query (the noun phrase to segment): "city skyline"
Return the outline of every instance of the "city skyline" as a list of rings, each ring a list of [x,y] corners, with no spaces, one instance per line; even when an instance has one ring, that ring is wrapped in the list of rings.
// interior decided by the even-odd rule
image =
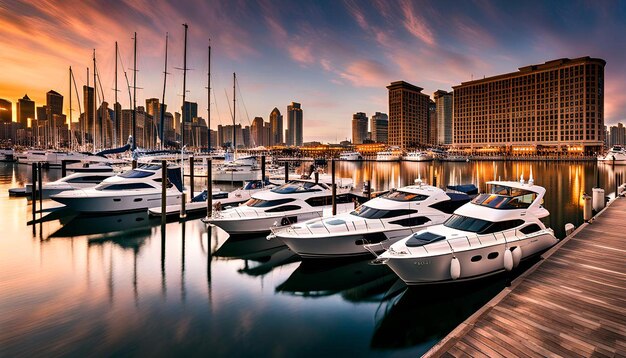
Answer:
[[[275,106],[284,111],[290,102],[300,102],[306,111],[304,141],[337,142],[351,137],[351,120],[354,113],[388,112],[386,85],[400,79],[424,88],[424,93],[430,96],[438,89],[448,91],[462,82],[516,71],[519,67],[564,57],[598,57],[606,60],[605,105],[604,124],[610,126],[626,119],[626,51],[615,44],[625,29],[625,2],[538,3],[530,7],[521,2],[429,3],[402,1],[390,3],[376,1],[365,4],[350,2],[297,4],[285,2],[229,3],[191,1],[177,7],[167,2],[153,4],[147,1],[97,2],[92,4],[70,1],[53,4],[44,4],[17,1],[0,4],[0,36],[4,50],[0,58],[6,73],[0,81],[0,97],[12,102],[15,121],[17,100],[27,94],[39,106],[44,105],[47,91],[55,90],[65,97],[63,113],[68,113],[68,67],[72,65],[79,86],[86,84],[86,67],[91,65],[91,49],[95,48],[106,101],[113,104],[115,41],[119,41],[122,61],[128,75],[132,79],[132,33],[137,30],[138,44],[138,104],[162,92],[165,31],[169,32],[168,84],[165,102],[173,113],[182,106],[182,72],[173,67],[182,67],[182,23],[189,23],[189,68],[187,101],[198,103],[198,116],[206,117],[206,97],[207,47],[211,37],[213,90],[211,128],[231,123],[229,105],[232,101],[232,72],[237,72],[241,97],[238,92],[237,122],[248,126],[257,115],[269,122],[268,115]],[[129,108],[125,78],[120,68],[118,80],[122,108]]]

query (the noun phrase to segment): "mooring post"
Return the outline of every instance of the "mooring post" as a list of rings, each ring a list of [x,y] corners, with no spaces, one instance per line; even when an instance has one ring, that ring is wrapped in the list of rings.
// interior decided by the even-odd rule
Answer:
[[[265,184],[265,179],[266,163],[266,159],[265,155],[262,155],[261,158],[261,178],[262,184],[260,185],[264,186]]]
[[[286,184],[289,180],[289,162],[287,161],[285,161],[285,166],[284,164],[285,168],[284,170],[285,172],[285,182]]]
[[[65,177],[67,173],[67,160],[62,160],[61,167],[61,171],[62,177]]]
[[[194,196],[194,157],[192,154],[189,158],[190,164],[190,195],[192,199]]]
[[[212,200],[212,159],[208,159],[207,162],[207,214],[207,218],[211,218],[212,216],[213,203]]]
[[[38,163],[38,178],[39,198],[39,207],[40,213],[42,210],[43,193],[42,186],[42,170],[43,166],[42,163]]]
[[[433,177],[433,187],[437,187],[437,177],[435,174]]]
[[[315,174],[314,172],[315,184],[318,184],[319,182],[319,174],[316,170]]]
[[[335,164],[335,159],[331,159],[331,173],[332,193],[332,215],[336,215],[337,213],[336,192],[336,188],[335,177],[336,173]]]
[[[371,198],[371,180],[367,180],[366,184],[367,186],[367,199],[370,200]]]
[[[161,182],[162,186],[161,195],[161,219],[162,231],[166,230],[165,229],[166,219],[167,212],[166,214],[166,202],[167,194],[166,192],[168,184],[167,173],[167,161],[163,159],[161,163],[162,167],[162,171]]]
[[[137,160],[132,160],[132,164],[130,165],[132,165],[132,169],[138,168],[137,167]]]
[[[31,191],[32,207],[32,211],[33,221],[35,220],[36,210],[36,202],[37,198],[36,194],[37,190],[37,165],[36,163],[32,163],[31,176]]]

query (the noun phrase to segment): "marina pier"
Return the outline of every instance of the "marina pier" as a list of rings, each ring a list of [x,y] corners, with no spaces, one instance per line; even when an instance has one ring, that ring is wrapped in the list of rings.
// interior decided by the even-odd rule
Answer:
[[[615,199],[589,223],[584,224],[554,247],[542,255],[542,259],[466,320],[426,353],[425,357],[458,357],[462,356],[485,357],[511,356],[528,357],[553,356],[626,356],[626,315],[624,298],[626,294],[626,242],[624,234],[626,227],[626,198]]]

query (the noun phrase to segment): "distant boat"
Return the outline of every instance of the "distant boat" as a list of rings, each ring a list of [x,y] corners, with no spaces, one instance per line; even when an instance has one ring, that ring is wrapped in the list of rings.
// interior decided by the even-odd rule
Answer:
[[[413,152],[408,152],[403,158],[404,161],[411,161],[420,162],[431,161],[433,160],[433,156],[425,152],[417,151],[411,151]]]
[[[359,152],[353,151],[348,151],[340,153],[340,158],[338,159],[345,161],[361,161],[363,158]]]
[[[13,149],[9,148],[0,148],[0,162],[5,161],[14,161],[14,153]]]
[[[614,145],[604,157],[599,157],[597,161],[601,163],[612,164],[626,164],[626,149],[619,145]]]
[[[382,151],[377,153],[376,161],[385,161],[383,162],[400,161],[401,159],[401,152],[393,150],[394,151],[390,150],[386,151]]]

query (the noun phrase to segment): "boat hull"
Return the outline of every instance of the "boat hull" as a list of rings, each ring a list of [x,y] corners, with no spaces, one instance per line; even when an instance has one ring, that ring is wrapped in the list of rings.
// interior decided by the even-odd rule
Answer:
[[[161,193],[155,191],[150,193],[144,193],[133,195],[115,195],[92,197],[94,196],[53,196],[52,199],[65,205],[75,211],[89,213],[113,213],[144,210],[161,204]],[[179,192],[167,192],[166,205],[173,205],[180,202],[182,194]]]
[[[451,282],[476,279],[500,272],[505,270],[504,259],[505,243],[483,247],[471,250],[461,251],[434,256],[416,257],[389,257],[385,263],[408,285],[414,285]],[[508,243],[511,247],[519,246],[522,250],[522,260],[543,251],[554,245],[558,240],[552,235],[547,233]],[[454,280],[451,275],[451,262],[454,255],[460,262],[460,276]],[[482,258],[477,260],[478,255]]]

